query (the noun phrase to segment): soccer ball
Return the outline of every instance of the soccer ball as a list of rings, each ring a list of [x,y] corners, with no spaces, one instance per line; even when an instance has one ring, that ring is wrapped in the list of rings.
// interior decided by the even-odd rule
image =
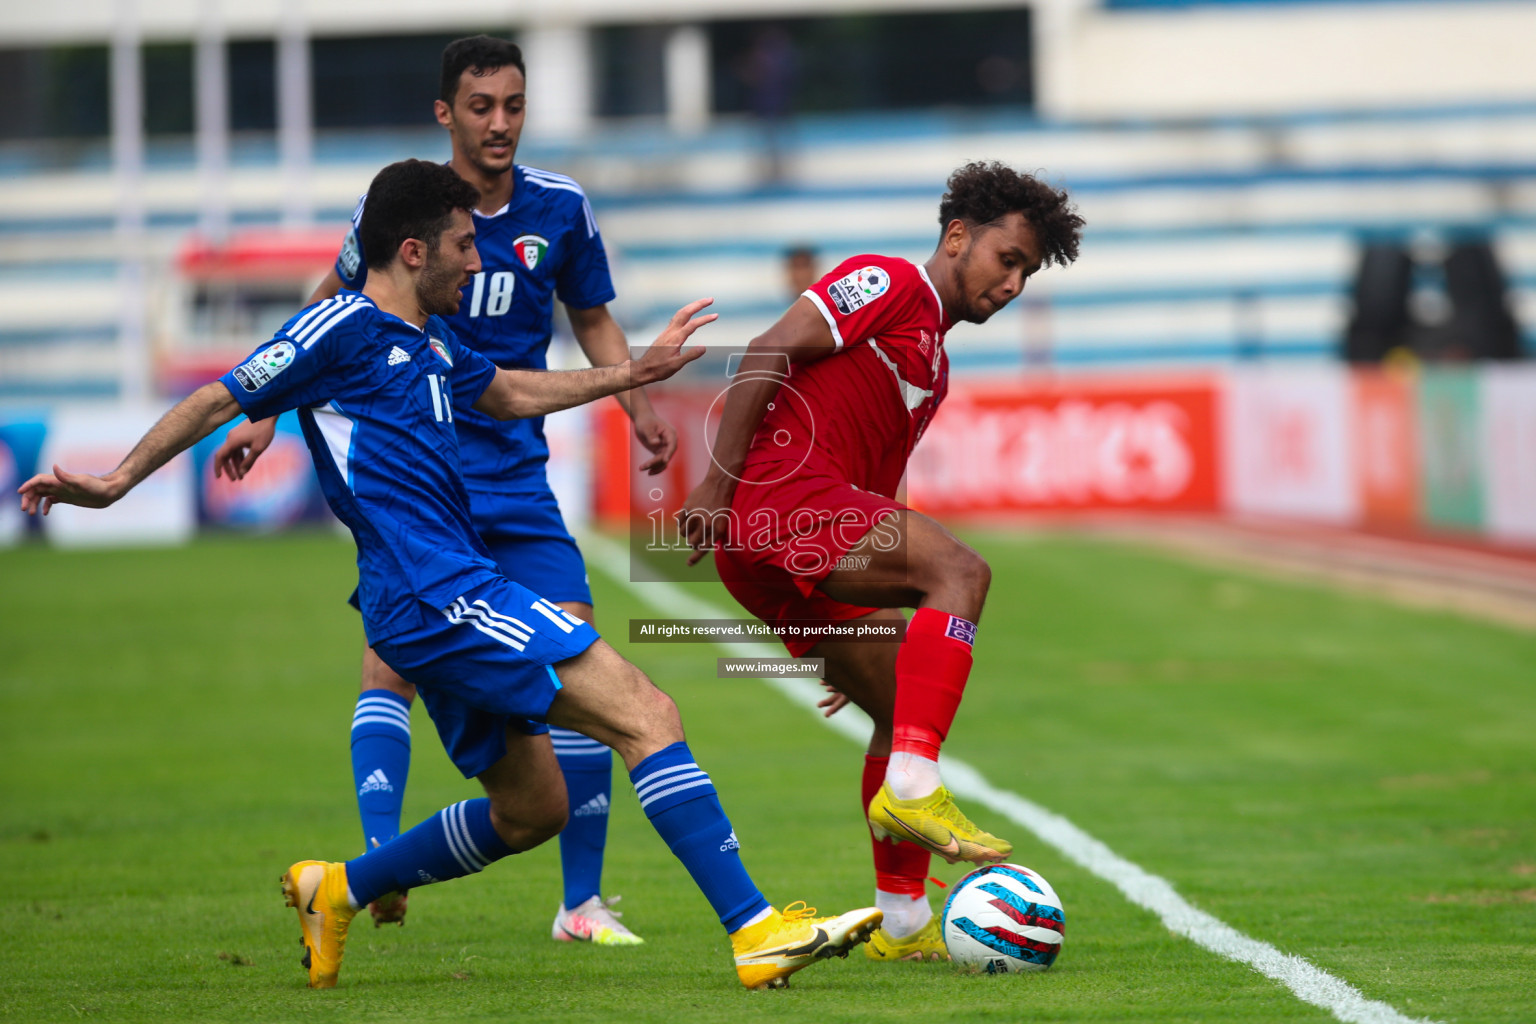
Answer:
[[[956,964],[982,970],[990,974],[1047,970],[1056,959],[1064,940],[1064,913],[1060,899],[1045,878],[1024,866],[1004,863],[982,867],[959,879],[945,903],[941,918],[941,931],[950,956]]]

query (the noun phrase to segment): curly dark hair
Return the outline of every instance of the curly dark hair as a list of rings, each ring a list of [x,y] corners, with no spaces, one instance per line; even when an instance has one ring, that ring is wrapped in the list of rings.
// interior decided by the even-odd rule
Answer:
[[[479,201],[480,192],[446,165],[412,159],[389,164],[377,174],[369,186],[358,231],[358,238],[370,270],[383,268],[392,263],[405,239],[418,239],[435,249],[455,209],[472,210]]]
[[[978,161],[966,164],[953,172],[947,182],[947,191],[940,204],[938,217],[942,232],[952,220],[959,219],[970,227],[990,224],[1015,211],[1021,212],[1036,232],[1042,246],[1044,265],[1065,265],[1077,259],[1084,220],[1076,211],[1065,190],[1058,190],[1034,177],[1017,171],[1003,163]]]
[[[526,71],[520,47],[509,41],[485,35],[456,39],[445,47],[442,57],[439,98],[452,108],[463,72],[469,70],[478,77],[489,74],[508,66],[516,67],[526,80]]]

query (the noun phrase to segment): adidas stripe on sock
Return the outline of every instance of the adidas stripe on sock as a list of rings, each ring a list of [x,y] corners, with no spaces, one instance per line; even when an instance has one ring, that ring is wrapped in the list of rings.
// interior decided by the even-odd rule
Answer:
[[[388,689],[373,689],[361,693],[355,707],[351,735],[351,753],[360,819],[363,827],[365,850],[389,841],[399,834],[401,811],[409,771],[411,742],[409,701]]]
[[[563,883],[563,904],[568,908],[580,906],[592,897],[600,895],[612,788],[612,752],[605,745],[573,731],[552,727],[550,733],[553,746],[565,780],[569,801],[568,823],[559,836]]]
[[[629,774],[646,815],[666,843],[684,865],[717,914],[727,932],[734,932],[764,913],[769,906],[741,863],[737,836],[723,810],[709,776],[696,763],[685,742],[675,743],[642,760]]]
[[[422,822],[394,840],[346,863],[349,889],[359,906],[365,905],[384,893],[442,881],[478,872],[491,863],[513,852],[500,838],[491,822],[489,798],[477,798],[452,805]]]

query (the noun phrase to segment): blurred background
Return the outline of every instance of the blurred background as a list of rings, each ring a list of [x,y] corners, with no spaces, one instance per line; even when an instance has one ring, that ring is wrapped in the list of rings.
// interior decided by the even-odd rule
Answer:
[[[41,465],[105,471],[165,406],[245,356],[296,310],[332,262],[354,203],[380,165],[402,157],[448,158],[447,137],[431,117],[443,44],[481,30],[518,40],[528,63],[529,115],[517,161],[573,175],[590,195],[615,273],[617,317],[640,343],[684,300],[717,297],[710,344],[743,345],[778,316],[810,275],[863,251],[926,260],[938,235],[936,209],[948,172],[969,159],[1000,159],[1070,189],[1089,224],[1078,265],[1042,272],[1021,299],[984,326],[961,325],[949,335],[953,392],[908,473],[913,503],[946,516],[1125,512],[1244,517],[1536,547],[1536,60],[1536,3],[1519,0],[1038,0],[1028,4],[918,0],[738,0],[727,8],[694,0],[439,0],[86,0],[61,7],[11,2],[0,16],[0,484],[9,490]],[[59,545],[179,540],[205,527],[271,529],[324,516],[301,440],[288,428],[250,481],[234,488],[210,476],[207,441],[107,515],[59,509],[42,527],[0,508],[0,544],[40,531]],[[570,519],[617,521],[676,503],[702,472],[712,386],[672,388],[658,404],[684,428],[683,454],[662,480],[633,481],[626,429],[612,402],[552,419],[553,477]]]

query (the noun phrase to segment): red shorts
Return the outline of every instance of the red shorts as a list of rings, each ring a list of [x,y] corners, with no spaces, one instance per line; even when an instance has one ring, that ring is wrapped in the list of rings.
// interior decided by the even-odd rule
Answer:
[[[804,469],[770,485],[745,482],[738,486],[733,504],[733,533],[729,544],[715,549],[716,568],[726,588],[744,608],[774,628],[791,654],[801,658],[821,640],[817,637],[797,638],[784,632],[788,625],[835,624],[864,616],[880,609],[836,601],[817,588],[843,557],[877,525],[908,510],[903,504],[831,477],[803,475]]]

